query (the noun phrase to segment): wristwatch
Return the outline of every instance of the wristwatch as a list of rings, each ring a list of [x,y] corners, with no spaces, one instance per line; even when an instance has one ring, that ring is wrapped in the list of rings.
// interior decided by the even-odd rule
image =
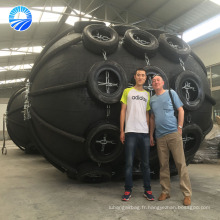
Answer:
[[[178,124],[178,128],[182,129],[183,127],[179,125]]]

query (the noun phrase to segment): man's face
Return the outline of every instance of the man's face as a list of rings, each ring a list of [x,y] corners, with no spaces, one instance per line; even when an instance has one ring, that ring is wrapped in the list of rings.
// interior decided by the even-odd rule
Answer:
[[[163,89],[164,83],[163,79],[159,76],[155,76],[152,80],[152,85],[154,90],[161,89]]]
[[[136,82],[136,85],[141,85],[139,86],[144,85],[145,82],[147,78],[146,73],[146,72],[142,70],[138,70],[135,75],[134,78]]]

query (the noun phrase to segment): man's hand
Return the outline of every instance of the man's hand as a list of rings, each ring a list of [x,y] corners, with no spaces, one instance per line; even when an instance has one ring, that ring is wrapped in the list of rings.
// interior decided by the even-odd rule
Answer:
[[[123,145],[125,140],[125,135],[124,131],[121,131],[120,134],[120,140],[122,143]]]
[[[178,127],[178,131],[182,137],[182,129]]]
[[[153,136],[150,136],[150,146],[154,146],[155,144]]]

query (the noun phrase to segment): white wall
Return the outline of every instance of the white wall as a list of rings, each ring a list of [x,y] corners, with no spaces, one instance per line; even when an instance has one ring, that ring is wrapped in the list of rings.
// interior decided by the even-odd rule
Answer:
[[[3,140],[3,115],[5,114],[7,106],[7,104],[0,104],[0,140]],[[8,136],[6,131],[5,135],[6,139],[8,139]],[[5,132],[6,130],[7,132],[6,124],[5,125]],[[1,102],[1,98],[0,100]]]
[[[198,55],[205,65],[205,66],[209,66],[215,64],[220,63],[220,34],[210,38],[209,40],[205,40],[197,44],[193,45],[191,45],[192,50]]]
[[[0,104],[0,131],[4,130],[3,129],[3,115],[5,114],[7,106],[7,104]]]

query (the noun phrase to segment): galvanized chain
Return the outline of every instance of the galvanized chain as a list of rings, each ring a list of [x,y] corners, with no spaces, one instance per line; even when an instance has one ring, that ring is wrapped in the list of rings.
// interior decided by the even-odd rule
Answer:
[[[29,80],[26,84],[25,98],[24,107],[24,120],[28,120],[31,119],[30,111],[30,107],[31,105],[29,99],[29,95],[28,95],[30,91],[30,83]]]
[[[148,57],[146,53],[145,54],[145,61],[148,67],[149,65],[150,67],[150,62]]]
[[[144,85],[143,88],[148,91],[150,92],[150,96],[153,96],[154,88],[153,90],[152,83],[152,79],[154,76],[155,75],[151,75],[151,74],[147,76],[148,80],[147,79],[148,84],[147,82],[148,85]]]
[[[181,57],[179,57],[180,64],[182,67],[185,72],[185,66],[183,60],[182,61]]]
[[[3,116],[3,141],[2,154],[5,155],[7,154],[7,149],[5,145],[5,125],[7,122],[7,110],[6,112]]]
[[[111,39],[107,36],[102,35],[98,33],[96,34],[98,35],[93,35],[94,38],[99,40],[102,41],[108,41]]]
[[[111,114],[110,109],[110,105],[107,105],[107,113],[106,117],[108,118],[110,115]]]
[[[107,56],[105,51],[103,49],[103,53],[102,53],[105,61],[106,59],[107,61]]]
[[[196,90],[195,88],[191,86],[190,82],[186,81],[184,87],[183,85],[182,89],[185,89],[186,93],[186,99],[188,103],[190,100],[190,95],[189,90],[193,91],[197,91]]]
[[[187,121],[190,125],[191,121],[192,118],[190,113],[189,112],[186,118]]]

